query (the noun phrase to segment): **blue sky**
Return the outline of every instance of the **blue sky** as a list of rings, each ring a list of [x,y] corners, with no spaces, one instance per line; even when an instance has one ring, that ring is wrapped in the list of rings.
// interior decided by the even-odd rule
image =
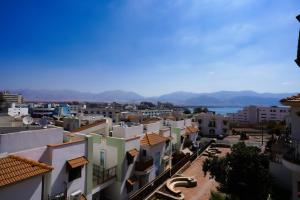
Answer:
[[[254,90],[260,92],[295,92],[300,90],[300,70],[295,63],[299,26],[295,16],[300,13],[300,5],[299,0],[183,0],[126,0],[118,1],[110,0],[84,1],[80,0],[24,1],[4,1],[0,1],[0,89],[18,89],[22,88],[39,89],[71,89],[80,91],[97,92],[118,89],[134,91],[147,96],[157,95],[175,91],[208,92],[222,90]]]

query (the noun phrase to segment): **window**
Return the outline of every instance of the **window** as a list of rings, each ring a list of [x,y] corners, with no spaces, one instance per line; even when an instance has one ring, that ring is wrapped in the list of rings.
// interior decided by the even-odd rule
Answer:
[[[82,166],[79,166],[75,168],[70,168],[69,171],[69,176],[68,178],[69,182],[70,182],[81,177],[81,172]]]
[[[105,152],[106,151],[102,150],[100,152],[100,166],[104,168],[105,168]]]
[[[146,156],[147,154],[147,152],[144,148],[142,151],[142,156]]]

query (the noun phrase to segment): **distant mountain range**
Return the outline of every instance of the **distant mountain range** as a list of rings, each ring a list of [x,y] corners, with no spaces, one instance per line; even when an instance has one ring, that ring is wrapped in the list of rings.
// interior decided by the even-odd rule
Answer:
[[[222,91],[210,93],[192,93],[183,91],[166,94],[156,97],[144,97],[134,92],[119,90],[107,91],[99,93],[80,92],[71,90],[41,90],[22,89],[10,91],[12,92],[19,93],[23,95],[26,101],[79,101],[102,102],[114,102],[112,101],[123,103],[127,102],[130,103],[143,101],[162,102],[168,102],[179,105],[183,105],[196,106],[200,105],[207,106],[234,106],[257,105],[280,105],[279,100],[285,97],[290,96],[295,94],[293,93],[259,93],[252,91]]]

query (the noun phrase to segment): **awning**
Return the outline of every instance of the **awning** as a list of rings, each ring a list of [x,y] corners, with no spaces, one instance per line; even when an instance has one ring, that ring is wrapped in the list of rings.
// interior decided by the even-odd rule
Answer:
[[[73,159],[67,161],[68,166],[73,169],[74,168],[78,168],[76,167],[82,166],[88,163],[88,160],[83,156],[81,157],[80,157]]]
[[[130,185],[134,185],[136,183],[137,179],[134,177],[130,177],[132,178],[128,178],[126,181],[126,183]]]
[[[132,156],[130,157],[134,157],[140,152],[135,148],[133,149],[132,149],[128,151],[127,150],[127,155]]]

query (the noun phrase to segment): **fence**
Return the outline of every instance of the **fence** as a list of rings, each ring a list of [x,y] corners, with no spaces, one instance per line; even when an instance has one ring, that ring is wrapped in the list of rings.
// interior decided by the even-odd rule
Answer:
[[[106,181],[110,180],[112,178],[116,177],[116,166],[108,169],[105,169],[99,166],[94,164],[93,167],[93,182],[94,186],[100,185]]]
[[[206,145],[202,146],[197,152],[191,155],[188,154],[188,155],[184,157],[170,169],[167,170],[163,172],[152,181],[147,184],[141,188],[129,197],[129,200],[141,200],[146,198],[160,186],[168,179],[177,173],[184,165],[190,161],[194,161],[197,157],[199,155],[213,142],[211,141],[209,141]]]

